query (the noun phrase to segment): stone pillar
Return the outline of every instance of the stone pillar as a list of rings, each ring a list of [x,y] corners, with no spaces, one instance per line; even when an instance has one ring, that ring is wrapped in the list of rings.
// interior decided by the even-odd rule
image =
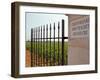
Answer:
[[[68,65],[74,65],[85,64],[89,64],[89,16],[83,15],[68,15],[68,25],[69,23],[68,30],[68,38],[69,36],[68,43]]]

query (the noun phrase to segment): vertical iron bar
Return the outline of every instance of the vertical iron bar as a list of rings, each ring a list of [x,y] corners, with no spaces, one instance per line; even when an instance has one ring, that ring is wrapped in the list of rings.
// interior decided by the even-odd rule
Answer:
[[[35,56],[34,60],[34,64],[36,67],[36,32],[35,34],[36,30],[35,32],[36,29],[34,27],[34,58]]]
[[[48,67],[48,23],[46,26],[46,64]]]
[[[56,61],[55,63],[56,59],[55,61],[55,22],[54,24],[54,52],[53,56],[54,54],[53,59],[53,65],[55,65]]]
[[[40,49],[39,51],[40,47],[40,27],[38,27],[38,32],[39,30],[38,35],[38,57],[39,55],[38,59],[39,57],[39,62],[38,66],[42,65],[40,63]]]
[[[44,28],[44,64],[45,62],[44,66],[46,66],[46,25]]]
[[[31,67],[33,67],[33,29],[31,27]]]
[[[62,65],[64,65],[64,20],[62,18]]]
[[[33,67],[34,65],[34,28],[33,31],[33,41],[32,39],[33,43],[32,41],[33,49]]]
[[[59,46],[59,40],[60,28],[60,23],[58,21],[58,65],[60,65],[60,58],[59,51],[60,53]]]
[[[42,47],[42,25],[41,28],[41,67],[43,63],[43,58]]]
[[[36,52],[37,58],[37,67],[38,65],[38,26],[36,31],[37,35],[37,54]]]
[[[36,41],[37,49],[36,56],[37,60],[36,64],[37,62],[37,67],[38,65],[38,26],[36,29],[36,36],[37,34],[36,39],[37,43]]]
[[[45,38],[44,40],[45,36],[45,24],[43,27],[43,66],[45,66]]]
[[[50,66],[52,66],[52,58],[51,47],[51,28],[52,30],[51,25],[50,23]]]
[[[36,56],[36,27],[35,30],[35,66],[37,66],[36,61],[37,63]]]
[[[36,67],[37,65],[37,27],[36,29]]]
[[[34,34],[34,39],[33,37],[34,41],[33,39],[34,43],[33,41],[34,49],[34,53],[33,51],[34,56],[33,54],[34,58],[34,67],[35,65],[35,28],[33,32]]]
[[[39,38],[38,34],[39,36],[39,30],[37,26],[37,67],[39,65],[38,62],[39,64],[38,60],[39,62],[38,56],[39,58],[39,45],[38,47],[39,41],[38,42]]]

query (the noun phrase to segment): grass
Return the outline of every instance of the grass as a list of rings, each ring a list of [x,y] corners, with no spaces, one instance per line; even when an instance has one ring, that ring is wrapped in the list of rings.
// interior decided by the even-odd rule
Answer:
[[[54,58],[54,50],[55,52],[55,59],[57,63],[58,59],[58,52],[59,54],[59,60],[61,63],[62,57],[62,44],[63,43],[59,42],[59,51],[58,48],[58,43],[56,40],[55,45],[55,51],[54,48],[54,43],[52,40],[51,45],[51,50],[50,47],[50,43],[49,40],[47,44],[47,42],[44,42],[40,43],[42,42],[34,43],[33,44],[33,53],[35,49],[36,51],[36,46],[34,49],[34,45],[39,45],[37,47],[37,51],[39,51],[34,53],[38,53],[40,57],[41,56],[46,55],[48,58],[49,60],[51,56],[52,61]],[[64,61],[66,65],[67,63],[67,58],[68,46],[68,42],[64,42]],[[26,41],[26,49],[30,51],[31,51],[31,42],[30,41]],[[41,48],[41,46],[42,46],[42,47]]]

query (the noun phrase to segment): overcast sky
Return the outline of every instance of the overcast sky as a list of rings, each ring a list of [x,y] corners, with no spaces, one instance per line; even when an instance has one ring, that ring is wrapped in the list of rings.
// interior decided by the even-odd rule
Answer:
[[[26,41],[32,39],[30,38],[31,34],[31,28],[33,28],[41,26],[48,24],[48,28],[51,22],[52,28],[55,22],[56,32],[56,34],[55,34],[57,38],[58,33],[58,29],[57,28],[58,22],[60,22],[60,26],[61,24],[62,19],[66,20],[65,21],[65,36],[68,36],[68,24],[67,20],[68,22],[68,17],[62,14],[54,14],[40,13],[33,13],[27,12],[25,13],[25,17],[26,21],[25,19],[26,27],[25,25],[26,33]],[[53,30],[52,33],[52,38],[54,35],[53,34]],[[50,36],[49,33],[48,31],[48,36]],[[60,37],[61,35],[61,31],[60,32]],[[61,30],[61,26],[60,27]]]

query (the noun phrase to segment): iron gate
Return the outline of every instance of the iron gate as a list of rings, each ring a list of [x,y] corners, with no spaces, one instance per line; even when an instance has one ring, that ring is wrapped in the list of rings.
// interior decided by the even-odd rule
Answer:
[[[64,33],[65,21],[63,20],[62,19],[61,24],[59,21],[56,28],[55,23],[53,24],[53,28],[51,24],[49,24],[34,28],[31,28],[31,67],[36,66],[51,66],[62,65],[66,65],[67,63],[67,53],[65,56],[64,51],[64,43],[65,39],[68,39],[68,37],[65,37]],[[55,36],[56,32],[56,30],[58,30],[57,37]],[[61,29],[61,33],[62,33],[60,37],[60,31]],[[61,28],[62,26],[62,30]],[[54,36],[51,36],[52,35]]]

